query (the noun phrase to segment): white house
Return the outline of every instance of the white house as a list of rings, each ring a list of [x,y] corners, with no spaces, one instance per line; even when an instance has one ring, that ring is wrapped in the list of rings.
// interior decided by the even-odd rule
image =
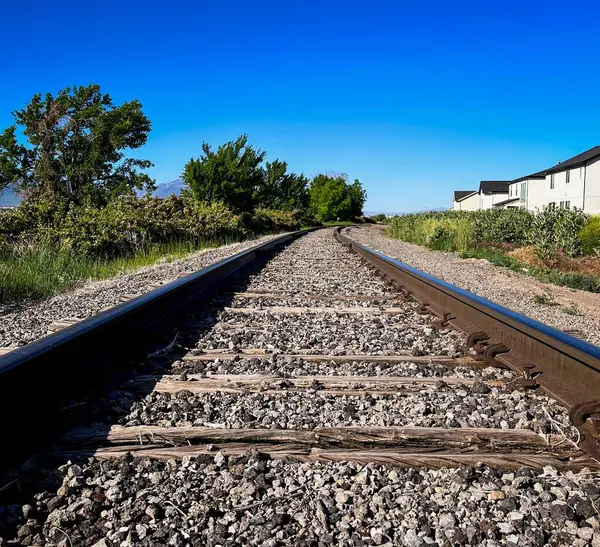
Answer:
[[[467,191],[454,191],[453,200],[453,210],[467,210],[465,211],[477,210],[479,202],[479,195],[477,190],[471,190]]]
[[[528,189],[535,182],[543,181],[545,178],[544,172],[538,172],[509,182],[508,198],[502,202],[496,203],[493,207],[506,208],[519,208],[528,209]]]
[[[479,205],[478,209],[482,210],[487,209],[491,209],[496,204],[503,202],[508,199],[509,189],[509,181],[481,181],[479,188]]]
[[[566,208],[577,207],[589,213],[600,213],[600,146],[596,146],[537,174],[536,178],[528,180],[526,206],[529,211],[541,210],[547,206]]]
[[[465,191],[454,192],[453,210],[474,210],[496,208],[522,208],[532,211],[539,211],[548,206],[563,208],[577,207],[589,213],[600,213],[600,146],[596,146],[586,151],[547,169],[510,181],[481,181],[478,191],[469,194]]]

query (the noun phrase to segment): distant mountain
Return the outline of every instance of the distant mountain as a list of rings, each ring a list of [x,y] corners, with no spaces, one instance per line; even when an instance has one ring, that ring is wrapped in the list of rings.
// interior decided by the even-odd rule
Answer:
[[[21,198],[15,194],[11,187],[7,187],[4,191],[0,192],[0,206],[16,206],[21,202]]]
[[[157,189],[152,193],[156,197],[164,198],[174,194],[178,196],[185,186],[184,183],[180,178],[172,181],[157,185]],[[8,187],[2,192],[0,192],[0,207],[12,206],[16,206],[20,203],[21,198],[15,194],[12,188]],[[144,192],[137,192],[140,196],[144,194]]]
[[[163,198],[167,197],[173,194],[179,195],[185,186],[184,182],[180,178],[175,180],[157,185],[157,189],[153,192],[153,196]]]

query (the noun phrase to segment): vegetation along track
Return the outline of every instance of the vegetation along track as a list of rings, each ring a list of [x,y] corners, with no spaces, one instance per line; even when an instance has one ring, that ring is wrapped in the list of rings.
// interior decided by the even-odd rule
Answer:
[[[304,235],[294,234],[237,255],[0,358],[0,391],[6,449],[1,454],[6,472],[0,487],[0,535],[24,545],[310,545],[545,544],[583,545],[599,540],[597,510],[600,501],[593,393],[598,392],[597,349],[358,246],[338,231],[323,229]],[[275,254],[274,245],[290,243]]]

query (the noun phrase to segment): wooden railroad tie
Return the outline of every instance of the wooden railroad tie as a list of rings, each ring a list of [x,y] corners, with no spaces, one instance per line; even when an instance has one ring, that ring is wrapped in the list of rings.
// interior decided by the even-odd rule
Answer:
[[[308,313],[326,313],[349,314],[361,314],[392,315],[405,314],[407,309],[396,307],[385,308],[371,307],[362,307],[358,306],[352,307],[292,307],[277,306],[273,307],[255,308],[257,307],[224,307],[223,311],[233,314],[251,315],[256,314],[260,315],[271,314],[283,314],[298,315]]]
[[[165,459],[214,455],[218,452],[234,456],[246,455],[254,452],[265,453],[272,457],[304,461],[355,461],[361,463],[377,463],[399,467],[434,468],[473,465],[480,462],[497,468],[514,469],[525,467],[540,469],[549,465],[561,470],[579,470],[585,467],[598,469],[600,465],[577,448],[563,441],[562,435],[541,436],[530,430],[478,428],[381,427],[319,427],[311,431],[270,429],[220,429],[205,427],[166,428],[154,426],[137,426],[131,427],[113,426],[108,430],[90,428],[71,431],[64,438],[65,448],[60,452],[65,455],[92,455],[101,459],[114,459],[129,453],[142,457]]]
[[[469,387],[482,380],[450,377],[435,377],[429,378],[381,376],[303,376],[284,378],[271,375],[216,375],[204,376],[197,374],[187,374],[187,380],[181,380],[179,376],[143,376],[129,382],[126,386],[135,387],[145,387],[157,392],[174,394],[183,391],[194,393],[202,393],[223,392],[232,393],[263,392],[271,394],[278,394],[288,392],[303,392],[313,390],[326,395],[341,396],[362,396],[366,394],[379,395],[394,395],[400,392],[419,391],[435,387],[441,382],[449,385]],[[496,380],[482,382],[491,387],[503,387],[505,382]]]
[[[310,294],[278,292],[263,292],[254,290],[247,292],[239,292],[233,293],[233,297],[239,299],[261,298],[274,300],[297,299],[317,300],[326,301],[364,301],[368,302],[373,301],[392,301],[401,299],[402,295],[394,293],[392,294],[374,296],[357,294],[353,295],[343,294],[345,295],[335,295]]]
[[[250,358],[268,359],[276,355],[279,358],[301,359],[306,362],[333,362],[340,363],[361,362],[384,363],[391,364],[395,363],[442,364],[446,366],[465,366],[473,368],[485,368],[490,365],[486,362],[475,361],[469,357],[453,357],[446,355],[436,355],[416,356],[410,355],[408,351],[394,355],[369,355],[361,354],[339,355],[319,354],[307,353],[311,350],[300,350],[294,353],[273,353],[261,348],[248,348],[234,353],[227,349],[217,350],[210,350],[205,353],[196,354],[190,353],[183,356],[182,360],[188,362],[213,361],[217,359],[224,359],[229,360],[233,359]]]

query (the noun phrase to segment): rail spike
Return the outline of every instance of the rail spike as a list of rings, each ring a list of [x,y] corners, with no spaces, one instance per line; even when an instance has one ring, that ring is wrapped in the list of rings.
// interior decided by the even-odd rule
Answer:
[[[510,351],[509,347],[502,343],[492,343],[487,345],[483,352],[484,359],[491,365],[500,368],[506,369],[509,368],[500,363],[496,359],[496,355],[506,353]]]
[[[572,423],[582,435],[582,439],[579,443],[579,447],[595,457],[600,458],[600,400],[592,400],[583,402],[573,406],[570,412],[570,419]]]
[[[482,331],[478,331],[472,333],[468,336],[467,343],[469,347],[475,348],[483,342],[489,339],[490,337],[486,332]]]

